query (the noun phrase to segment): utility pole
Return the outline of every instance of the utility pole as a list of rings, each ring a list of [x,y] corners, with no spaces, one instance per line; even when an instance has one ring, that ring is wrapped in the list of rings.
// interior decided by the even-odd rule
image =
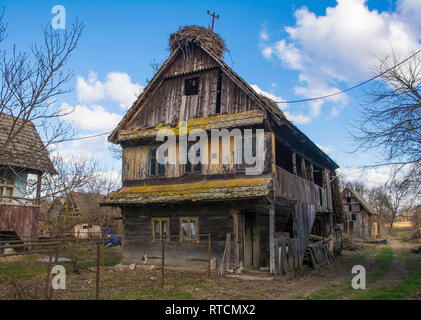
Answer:
[[[215,18],[218,19],[219,19],[219,15],[215,15],[217,14],[214,12],[211,14],[209,10],[207,10],[207,14],[211,16],[212,16],[212,25],[211,29],[213,32],[214,28],[214,24]]]

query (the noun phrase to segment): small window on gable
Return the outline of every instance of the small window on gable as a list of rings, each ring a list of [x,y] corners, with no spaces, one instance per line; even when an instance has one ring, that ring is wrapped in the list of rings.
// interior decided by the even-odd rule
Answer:
[[[193,95],[197,95],[198,93],[199,78],[197,77],[193,78],[190,78],[185,80],[185,83],[184,94],[188,96]]]

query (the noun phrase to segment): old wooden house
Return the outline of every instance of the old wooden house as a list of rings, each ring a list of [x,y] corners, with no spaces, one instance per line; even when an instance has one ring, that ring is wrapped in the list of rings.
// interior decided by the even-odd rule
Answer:
[[[55,197],[53,201],[43,201],[40,206],[40,210],[39,233],[45,236],[53,234],[57,232],[56,227],[57,222],[51,223],[60,219],[60,224],[63,228],[62,232],[67,233],[72,233],[76,236],[82,233],[87,233],[96,235],[101,234],[101,230],[111,224],[116,232],[121,233],[121,217],[120,210],[116,208],[99,206],[104,196],[97,193],[80,192],[72,191],[66,195]]]
[[[378,221],[378,215],[375,211],[358,192],[350,188],[345,188],[342,192],[342,200],[344,216],[343,223],[345,236],[352,239],[376,239],[380,234],[380,224]]]
[[[219,266],[226,258],[233,269],[252,267],[269,267],[272,273],[279,271],[280,252],[288,250],[281,239],[296,239],[294,248],[290,247],[288,252],[297,254],[297,261],[302,264],[310,233],[328,238],[332,232],[336,212],[341,209],[333,199],[336,163],[292,123],[286,118],[275,102],[259,94],[236,73],[222,61],[223,48],[219,47],[222,40],[217,35],[205,28],[192,26],[181,29],[170,37],[171,54],[109,137],[110,142],[121,145],[123,151],[122,188],[108,196],[102,204],[121,207],[125,229],[124,261],[129,262],[142,262],[148,256],[147,263],[159,263],[155,259],[161,255],[161,238],[166,239],[166,259],[168,263],[193,265],[208,258],[207,234],[211,234],[211,255]],[[215,148],[209,147],[209,153],[199,157],[207,157],[209,163],[157,164],[157,148],[162,142],[155,141],[158,131],[164,128],[173,129],[177,138],[177,154],[184,152],[180,143],[182,136],[196,129],[201,129],[209,135],[216,129],[239,129],[243,134],[245,129],[264,129],[264,165],[261,173],[247,176],[245,164],[235,164],[232,150],[240,152],[232,140],[219,139]],[[229,163],[211,163],[211,159],[221,159],[225,142],[228,146]],[[147,237],[135,239],[135,235]],[[252,141],[257,140],[254,133]]]
[[[56,174],[56,172],[45,147],[33,123],[1,113],[0,116],[0,238],[7,240],[18,238],[22,240],[36,240],[38,233],[39,212],[40,212],[39,202],[41,186],[41,178],[44,173]],[[33,177],[38,177],[36,189],[31,195],[27,187],[28,181],[28,175],[33,175]]]

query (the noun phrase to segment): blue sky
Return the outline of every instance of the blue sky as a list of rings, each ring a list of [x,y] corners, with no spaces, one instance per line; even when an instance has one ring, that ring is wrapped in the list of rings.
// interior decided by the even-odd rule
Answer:
[[[70,120],[80,136],[110,131],[126,111],[136,92],[140,92],[153,74],[150,62],[163,62],[168,56],[168,36],[180,26],[192,24],[208,26],[211,21],[206,10],[216,11],[220,16],[214,28],[225,40],[230,53],[225,55],[225,61],[251,85],[278,100],[292,100],[313,97],[344,89],[368,78],[376,56],[386,56],[393,48],[404,59],[412,49],[418,49],[421,38],[421,0],[392,1],[388,0],[264,1],[152,1],[95,1],[91,0],[49,1],[3,0],[9,32],[5,45],[17,44],[19,49],[26,50],[30,43],[35,43],[41,39],[41,25],[49,24],[54,15],[50,11],[57,4],[65,6],[67,26],[77,17],[85,21],[86,25],[81,41],[69,64],[76,74],[71,84],[73,92],[61,97],[57,103],[75,111]],[[359,167],[379,161],[378,151],[351,153],[352,147],[348,132],[351,120],[356,117],[362,94],[359,89],[343,95],[316,103],[280,104],[287,116],[316,143],[320,145],[340,166],[349,179],[362,179],[373,185],[381,183],[387,178],[387,168],[381,168],[363,172]],[[107,147],[106,138],[102,137],[61,145],[59,151],[64,153],[91,156],[98,159],[106,170],[120,171],[121,163],[112,159]]]

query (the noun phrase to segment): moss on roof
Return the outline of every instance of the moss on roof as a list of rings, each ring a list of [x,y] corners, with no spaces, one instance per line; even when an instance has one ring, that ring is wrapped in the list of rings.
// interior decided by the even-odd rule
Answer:
[[[101,203],[110,205],[127,204],[138,204],[163,203],[189,201],[202,201],[236,199],[240,199],[260,197],[266,196],[270,190],[271,179],[267,178],[255,178],[253,179],[238,179],[222,180],[202,181],[190,183],[167,185],[158,185],[134,187],[124,188],[118,191],[112,193]]]
[[[186,134],[196,129],[206,130],[228,128],[246,126],[259,124],[263,123],[263,111],[249,111],[240,113],[198,118],[189,119],[186,124],[187,128]],[[179,135],[179,131],[183,124],[183,121],[179,121],[175,127],[161,123],[153,128],[147,129],[142,129],[141,126],[126,130],[120,130],[118,138],[118,142],[136,139],[149,138],[154,137],[158,134],[159,130],[172,129],[175,135]]]

